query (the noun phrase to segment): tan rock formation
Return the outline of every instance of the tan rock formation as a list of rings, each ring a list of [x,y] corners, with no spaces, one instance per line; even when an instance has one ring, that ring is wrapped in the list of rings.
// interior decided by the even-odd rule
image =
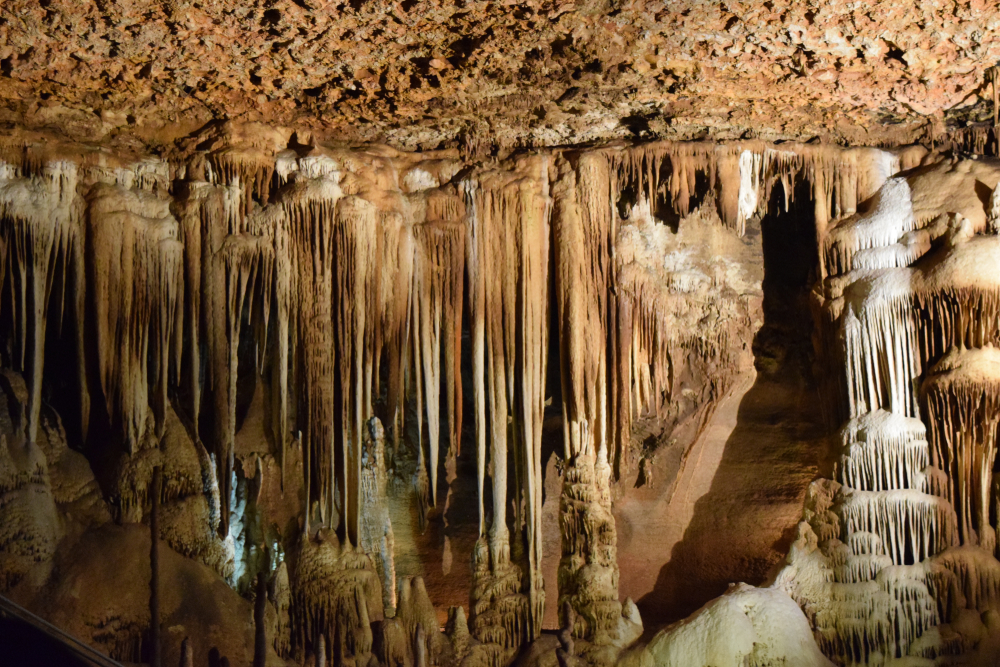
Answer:
[[[523,151],[506,160],[468,161],[478,147],[411,154],[381,145],[351,146],[264,125],[227,123],[209,126],[152,157],[103,152],[18,131],[4,138],[0,177],[0,330],[4,371],[0,434],[0,587],[122,660],[142,660],[146,617],[135,573],[117,600],[108,589],[117,568],[137,567],[153,467],[163,467],[161,536],[166,546],[163,610],[171,652],[185,636],[196,662],[214,646],[234,664],[252,660],[253,596],[276,660],[344,665],[673,664],[883,664],[993,651],[1000,600],[1000,561],[996,560],[996,350],[1000,345],[995,202],[1000,170],[994,160],[946,157],[923,148],[838,148],[816,144],[659,142]],[[696,480],[687,466],[722,464],[729,447],[759,452],[732,427],[709,453],[716,418],[748,421],[736,404],[756,380],[788,368],[760,353],[775,307],[773,247],[761,220],[791,210],[806,217],[818,267],[798,285],[814,280],[816,374],[837,436],[827,478],[809,487],[802,523],[775,527],[793,542],[784,568],[766,582],[756,564],[754,586],[738,585],[688,618],[636,646],[648,622],[622,590],[619,534],[657,524],[614,510],[634,493],[673,494],[676,479],[690,506],[733,478]],[[441,600],[423,561],[397,558],[396,535],[419,533],[424,544],[462,544],[441,569],[468,568],[468,598]],[[680,566],[697,521],[688,515],[653,568]],[[308,2],[261,15],[277,32],[285,14],[318,14]],[[804,495],[802,473],[791,480],[763,480],[757,501],[781,483]],[[560,644],[542,634],[548,618],[559,618]],[[766,544],[742,555],[748,560],[774,558]],[[101,593],[74,602],[76,581]],[[388,8],[361,3],[351,21]],[[79,564],[65,565],[76,547],[88,550]],[[829,28],[822,39],[837,45],[847,38]],[[589,12],[573,5],[553,18]]]
[[[356,141],[386,140],[400,149],[460,147],[470,156],[506,155],[512,149],[634,137],[737,139],[748,136],[803,139],[818,136],[858,144],[929,140],[969,121],[984,124],[967,132],[970,147],[995,149],[990,68],[1000,56],[995,5],[974,0],[942,5],[804,2],[677,3],[541,0],[510,5],[490,3],[325,2],[313,0],[235,4],[226,0],[109,3],[54,0],[46,5],[16,0],[5,5],[0,34],[0,120],[38,128],[57,124],[78,138],[116,141],[126,146],[162,144],[216,120],[263,121]],[[267,194],[269,165],[264,161],[245,173]],[[213,160],[221,171],[243,157],[238,148]]]

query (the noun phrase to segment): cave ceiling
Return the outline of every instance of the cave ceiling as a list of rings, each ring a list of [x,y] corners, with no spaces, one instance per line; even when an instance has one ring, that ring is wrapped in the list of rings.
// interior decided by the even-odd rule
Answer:
[[[514,2],[464,0],[256,0],[247,3],[228,0],[12,0],[0,6],[0,123],[23,128],[54,129],[75,139],[158,148],[220,120],[265,122],[329,140],[385,143],[408,151],[458,147],[468,156],[503,155],[517,149],[627,139],[786,139],[872,145],[926,141],[949,129],[991,120],[992,96],[988,69],[1000,58],[999,9],[986,1],[932,2],[753,1],[744,2],[569,0]]]

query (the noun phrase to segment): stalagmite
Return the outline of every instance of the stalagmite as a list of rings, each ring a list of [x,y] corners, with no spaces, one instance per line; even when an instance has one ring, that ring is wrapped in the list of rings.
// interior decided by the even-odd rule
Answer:
[[[428,667],[428,662],[426,640],[426,634],[422,624],[418,624],[414,639],[414,667]]]
[[[316,642],[317,643],[316,650],[316,667],[326,667],[327,663],[326,638],[322,633],[318,635]]]
[[[989,401],[993,393],[994,346],[998,335],[996,275],[976,268],[996,265],[998,245],[986,233],[991,213],[977,193],[982,183],[992,190],[999,174],[994,166],[976,161],[942,160],[888,180],[866,207],[836,223],[821,239],[820,261],[824,268],[822,326],[838,329],[841,348],[829,351],[843,363],[845,397],[842,414],[849,420],[839,432],[844,449],[835,471],[839,482],[822,491],[817,482],[786,571],[777,578],[813,619],[824,652],[845,661],[874,664],[890,658],[933,657],[969,648],[947,625],[989,605],[996,594],[993,468],[997,435]]]
[[[434,607],[428,595],[422,577],[402,577],[398,583],[398,605],[395,616],[385,620],[383,627],[382,647],[384,655],[379,657],[388,665],[414,665],[421,650],[425,652],[425,658],[428,664],[434,664],[440,656],[446,640],[443,635],[436,632],[428,633],[422,629],[426,627],[437,628],[437,623]]]
[[[190,642],[190,639],[186,637],[182,643],[180,667],[194,667],[194,661],[193,648]]]
[[[1000,605],[1000,563],[993,557],[1000,485],[995,479],[1000,356],[1000,272],[1000,239],[996,235],[1000,170],[992,160],[944,159],[923,149],[844,149],[822,144],[670,142],[545,150],[481,165],[462,164],[454,150],[411,156],[383,146],[335,146],[310,135],[221,123],[178,148],[184,159],[115,161],[101,150],[76,162],[22,156],[0,164],[0,250],[3,324],[11,327],[10,357],[26,374],[26,411],[9,411],[13,432],[0,441],[0,506],[20,519],[2,532],[4,544],[26,541],[0,574],[7,588],[55,551],[64,527],[76,539],[75,517],[59,525],[55,501],[23,513],[23,496],[54,494],[34,439],[48,437],[42,383],[47,331],[75,336],[83,448],[100,460],[104,438],[127,451],[100,472],[109,514],[120,524],[142,521],[151,466],[164,464],[163,539],[176,555],[208,566],[246,596],[248,577],[258,576],[256,621],[275,630],[270,644],[283,659],[359,665],[506,665],[541,635],[546,596],[557,597],[562,627],[558,659],[550,637],[545,660],[570,664],[644,660],[690,664],[827,664],[812,641],[838,663],[877,665],[973,649],[985,641],[981,615]],[[618,538],[613,502],[641,469],[646,493],[660,492],[665,465],[637,454],[643,428],[708,428],[716,406],[751,372],[763,313],[762,217],[806,191],[812,192],[819,279],[811,296],[831,427],[839,425],[832,479],[814,483],[785,568],[767,588],[736,587],[648,645],[625,653],[643,632],[636,605],[619,599]],[[427,564],[396,553],[390,506],[416,502],[421,540],[473,546],[469,609],[451,606],[444,635],[434,606],[462,558],[420,577],[395,576]],[[560,412],[563,445],[558,469],[559,557],[556,581],[543,582],[543,436],[557,432]],[[461,470],[475,457],[479,520],[475,536],[463,534]],[[460,452],[464,418],[473,420],[475,452]],[[66,383],[53,385],[52,414],[65,403]],[[558,350],[558,387],[548,372],[549,350]],[[262,633],[255,645],[259,663],[267,640]]]
[[[452,645],[452,649],[456,660],[460,662],[469,654],[471,636],[470,637],[466,615],[463,607],[458,606],[449,608],[448,619],[446,626],[445,633]]]
[[[254,604],[254,625],[255,637],[253,667],[265,667],[267,654],[267,640],[266,619],[267,599],[266,595],[267,585],[265,574],[261,571],[257,577]]]
[[[315,539],[304,535],[301,543],[295,579],[292,584],[291,630],[293,651],[303,651],[322,636],[330,646],[337,645],[344,656],[362,657],[371,653],[372,647],[371,622],[382,618],[383,610],[379,578],[371,559],[365,554],[357,552],[349,543],[342,547],[333,532],[321,530]]]
[[[614,518],[611,514],[610,498],[607,492],[601,492],[610,485],[600,476],[610,476],[608,465],[595,465],[592,455],[577,455],[564,473],[563,491],[560,501],[560,525],[563,551],[560,566],[559,590],[561,599],[574,610],[575,622],[572,629],[577,636],[591,640],[598,644],[618,643],[621,638],[617,636],[618,622],[622,615],[622,606],[618,599],[618,570],[615,545],[617,541]],[[582,432],[586,438],[588,430],[584,422]]]
[[[381,422],[376,417],[368,420],[362,456],[361,503],[360,507],[359,548],[373,559],[381,581],[383,604],[388,613],[395,608],[396,579],[394,557],[394,536],[388,510],[385,463],[385,437]]]
[[[277,621],[272,644],[278,655],[287,655],[291,647],[291,634],[289,610],[291,599],[291,593],[288,573],[287,562],[281,561],[271,576],[268,592],[269,600],[274,606],[277,617]]]

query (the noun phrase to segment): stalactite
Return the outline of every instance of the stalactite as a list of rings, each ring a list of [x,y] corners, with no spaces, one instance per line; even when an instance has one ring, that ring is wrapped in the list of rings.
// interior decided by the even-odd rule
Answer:
[[[845,342],[848,405],[854,417],[879,408],[911,416],[918,414],[917,382],[927,360],[938,358],[954,345],[978,347],[990,343],[1000,344],[1000,286],[995,275],[969,271],[969,266],[988,266],[1000,260],[1000,242],[993,236],[977,236],[959,245],[939,251],[934,262],[911,267],[850,274],[844,278],[855,281],[844,287],[838,280],[828,281],[828,297],[834,299],[831,308],[844,308],[839,318]],[[971,317],[967,314],[970,307],[979,316]],[[835,301],[843,294],[843,304]]]
[[[806,513],[809,523],[800,525],[800,537],[788,560],[795,574],[780,576],[814,620],[824,652],[851,663],[907,656],[935,656],[970,648],[943,637],[937,628],[974,610],[975,615],[994,602],[1000,564],[992,555],[995,546],[993,470],[997,437],[993,403],[994,347],[1000,334],[997,276],[976,267],[997,265],[999,247],[988,233],[991,213],[976,189],[996,183],[995,167],[975,161],[940,161],[887,181],[868,206],[820,235],[820,261],[825,279],[817,293],[821,326],[839,331],[823,338],[844,368],[846,425],[839,432],[844,449],[835,471],[843,485],[815,497],[828,499]],[[913,154],[900,154],[900,167],[912,166]],[[864,605],[880,596],[880,607]]]
[[[932,464],[948,473],[947,497],[955,508],[962,544],[978,544],[992,553],[996,546],[996,527],[991,519],[991,510],[994,503],[994,467],[997,451],[1000,417],[1000,352],[991,345],[976,349],[954,348],[933,367],[921,388],[930,425]]]
[[[905,234],[916,231],[917,222],[913,212],[910,186],[905,178],[892,178],[887,181],[875,196],[873,208],[864,216],[833,229],[825,240],[824,248],[826,272],[831,275],[841,274],[856,268],[881,268],[872,255],[868,255],[869,260],[862,266],[854,266],[859,262],[855,258],[860,252],[895,245]]]
[[[264,205],[268,203],[275,164],[275,159],[254,148],[234,148],[228,147],[210,153],[208,158],[218,176],[218,180],[225,184],[235,186],[242,194],[240,212],[245,218],[250,213],[254,200]]]
[[[296,180],[281,196],[287,228],[287,238],[295,289],[290,300],[291,310],[296,311],[298,363],[297,375],[303,384],[300,394],[301,412],[304,427],[303,453],[307,508],[318,498],[322,521],[333,511],[334,463],[335,357],[333,315],[334,264],[334,217],[336,204],[343,194],[335,174],[312,179]]]
[[[83,206],[77,195],[78,167],[70,162],[52,161],[39,168],[34,176],[24,177],[16,166],[0,162],[0,236],[3,242],[3,270],[11,301],[15,364],[26,372],[29,396],[26,432],[29,441],[36,441],[39,422],[47,317],[53,290],[61,295],[58,311],[62,321],[68,282],[75,278],[77,293],[75,314],[79,320],[83,302]],[[81,408],[84,421],[89,405],[82,347],[78,346]],[[78,320],[78,340],[84,341]]]
[[[928,445],[925,439],[926,429],[920,420],[880,410],[850,420],[839,432],[844,450],[837,467],[836,478],[850,488],[867,491],[881,491],[907,488],[924,490],[923,472],[929,463]]]
[[[195,344],[190,345],[186,362],[191,394],[193,420],[197,429],[201,407],[200,350],[203,344],[207,354],[207,381],[210,389],[213,431],[212,442],[219,465],[219,476],[223,509],[220,530],[224,535],[228,526],[228,503],[236,427],[237,353],[245,310],[258,340],[267,340],[267,327],[275,292],[275,238],[280,211],[273,209],[265,213],[258,208],[251,216],[241,210],[241,190],[236,186],[214,186],[201,182],[188,183],[179,211],[182,221],[184,248],[184,264],[187,288],[187,335]],[[276,436],[283,438],[284,428],[279,428]]]
[[[299,157],[280,154],[277,169],[279,180],[286,183],[279,196],[287,223],[278,227],[276,245],[290,254],[290,270],[277,269],[276,294],[279,312],[279,341],[286,323],[281,311],[298,320],[287,324],[298,331],[292,339],[299,358],[297,369],[306,378],[300,414],[306,437],[308,497],[318,500],[323,522],[339,521],[348,539],[357,540],[360,496],[360,455],[364,420],[372,415],[380,389],[379,365],[384,354],[388,361],[387,416],[391,420],[395,454],[402,435],[407,373],[416,372],[427,377],[417,385],[418,417],[422,422],[424,401],[433,415],[427,414],[436,447],[441,372],[437,356],[444,347],[447,362],[457,365],[457,354],[440,336],[441,328],[454,342],[461,328],[461,293],[463,213],[455,196],[438,190],[405,194],[399,190],[398,171],[391,161],[376,154],[337,152]],[[435,249],[429,264],[422,264],[422,239],[438,238],[430,229],[446,229],[450,243]],[[457,426],[456,408],[461,393],[449,386],[449,416]],[[437,303],[423,287],[430,279],[442,292]],[[459,375],[446,367],[444,377],[457,386]],[[423,278],[414,273],[423,266]]]
[[[436,506],[437,477],[440,458],[440,395],[442,383],[441,362],[443,345],[445,354],[448,405],[449,441],[451,447],[458,448],[458,438],[455,432],[456,394],[454,387],[459,378],[455,371],[456,319],[460,314],[463,295],[462,282],[465,260],[465,227],[458,222],[426,222],[414,227],[413,298],[414,302],[415,362],[419,364],[423,385],[420,394],[426,410],[429,453],[429,500],[431,506]]]
[[[839,512],[844,519],[846,534],[856,531],[870,532],[879,536],[888,554],[896,564],[919,562],[958,542],[957,523],[954,511],[947,502],[938,497],[908,489],[872,492],[864,491],[849,491],[845,496]]]
[[[166,412],[168,377],[175,340],[174,326],[180,326],[183,289],[183,250],[178,223],[169,212],[169,202],[147,193],[127,190],[119,186],[98,184],[90,191],[88,210],[88,240],[91,261],[89,270],[96,324],[98,369],[108,411],[133,453],[146,427],[146,416],[150,403],[147,387],[155,385],[153,403],[157,433],[161,436]]]
[[[499,644],[506,653],[539,634],[545,595],[541,578],[541,425],[544,406],[548,313],[548,250],[550,207],[547,158],[537,156],[523,159],[517,170],[530,179],[497,172],[480,175],[477,184],[464,186],[470,215],[470,293],[474,340],[473,365],[483,364],[483,381],[480,385],[478,368],[474,372],[475,400],[488,403],[492,422],[489,437],[493,487],[493,522],[489,534],[489,554],[477,554],[473,615],[474,634],[486,644]],[[508,476],[507,459],[510,446],[524,448],[514,451],[514,494],[525,502],[528,562],[527,609],[520,607],[521,569],[510,561],[510,533],[507,523]],[[484,405],[477,406],[477,428],[485,427]],[[480,480],[486,439],[479,433]],[[516,521],[514,539],[522,539],[520,523]]]
[[[556,305],[558,309],[564,422],[564,457],[596,455],[595,440],[605,449],[607,434],[616,432],[608,426],[607,345],[609,302],[612,298],[611,248],[613,219],[610,213],[611,185],[607,162],[598,155],[581,156],[576,170],[568,170],[569,162],[560,163],[564,169],[559,182],[554,186],[555,204],[554,220]],[[590,424],[590,438],[582,438],[581,425]]]
[[[484,505],[488,431],[487,424],[485,326],[486,318],[486,297],[485,248],[483,224],[479,204],[482,197],[475,181],[467,180],[461,183],[462,192],[469,211],[467,241],[467,264],[469,287],[469,305],[472,346],[472,377],[477,453],[477,469],[479,536],[485,535],[485,509]]]
[[[341,418],[343,425],[343,444],[344,470],[342,511],[345,522],[345,535],[356,541],[360,495],[361,443],[364,416],[373,413],[365,389],[365,363],[371,363],[373,353],[366,330],[369,320],[369,309],[375,308],[367,293],[368,282],[375,271],[377,209],[376,205],[352,194],[338,201],[335,218],[333,251],[336,258],[334,277],[334,323],[341,388]]]
[[[792,594],[813,624],[820,647],[827,655],[845,662],[864,664],[877,657],[899,657],[907,655],[910,645],[925,632],[944,620],[938,602],[948,596],[941,594],[942,581],[951,581],[949,572],[931,559],[915,565],[896,565],[882,552],[881,539],[868,532],[853,533],[845,544],[832,537],[821,550],[815,541],[809,546],[800,524],[800,539],[790,558],[797,572],[786,583],[792,587]]]
[[[383,442],[368,420],[377,410],[392,428],[393,458],[405,444],[403,417],[409,398],[417,403],[418,493],[435,507],[442,444],[457,456],[462,432],[461,355],[463,280],[468,277],[473,400],[480,508],[471,615],[473,640],[463,645],[470,661],[501,664],[539,633],[545,596],[541,575],[541,445],[551,301],[558,329],[566,469],[561,501],[560,596],[571,602],[578,638],[614,644],[626,614],[618,600],[611,480],[627,470],[633,422],[663,415],[678,399],[674,364],[685,358],[719,371],[699,400],[712,402],[726,392],[739,359],[730,352],[753,326],[748,288],[710,318],[681,302],[699,289],[699,278],[680,270],[649,271],[654,260],[664,267],[662,215],[677,214],[681,225],[709,225],[739,242],[754,217],[766,212],[780,180],[786,209],[799,184],[813,190],[822,282],[815,292],[822,342],[844,366],[842,449],[827,499],[813,502],[796,548],[805,580],[793,583],[828,653],[854,663],[898,656],[955,613],[997,601],[1000,576],[983,548],[994,549],[992,465],[997,437],[991,382],[960,380],[965,361],[1000,343],[1000,282],[981,267],[1000,264],[1000,243],[995,236],[997,176],[985,161],[931,165],[895,178],[923,156],[922,148],[888,151],[748,142],[719,145],[671,142],[523,156],[487,171],[469,171],[458,188],[444,184],[458,169],[381,149],[337,149],[289,144],[287,135],[254,139],[249,135],[226,138],[173,173],[163,162],[81,168],[62,162],[0,167],[0,252],[14,316],[14,351],[31,373],[30,438],[37,427],[46,315],[73,304],[78,335],[93,317],[100,383],[110,416],[132,446],[162,430],[169,389],[182,381],[197,435],[201,408],[211,409],[213,463],[200,447],[211,521],[227,528],[232,500],[239,340],[253,338],[257,374],[271,380],[272,428],[284,478],[289,429],[298,431],[303,449],[305,521],[288,604],[290,643],[300,656],[323,641],[333,662],[367,658],[375,650],[370,623],[394,603]],[[427,650],[428,665],[440,658],[433,607],[420,582],[404,583],[410,597],[385,629],[385,663],[400,664]],[[995,194],[988,207],[975,191],[979,182]],[[326,536],[315,542],[314,502]],[[443,392],[448,433],[441,438]],[[707,319],[710,332],[687,325]],[[122,502],[139,504],[139,488]]]

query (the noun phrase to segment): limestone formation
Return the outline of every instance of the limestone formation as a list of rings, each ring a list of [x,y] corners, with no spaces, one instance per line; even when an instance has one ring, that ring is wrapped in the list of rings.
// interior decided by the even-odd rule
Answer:
[[[199,2],[86,4],[57,0],[48,5],[16,0],[8,4],[0,40],[0,119],[32,128],[58,127],[74,138],[91,141],[167,143],[213,121],[236,118],[302,128],[302,132],[351,141],[389,140],[396,148],[460,147],[470,158],[504,157],[515,149],[637,138],[730,140],[753,135],[776,139],[821,137],[833,143],[945,142],[951,129],[961,129],[962,146],[981,151],[996,146],[991,75],[998,54],[997,9],[992,3],[833,5],[817,0],[788,3],[705,4],[688,0],[665,7],[653,2],[538,1],[499,10],[491,3],[413,5],[373,0],[359,4],[318,2],[236,4],[222,0]],[[273,194],[268,162],[233,146],[212,158],[213,170],[238,177],[265,200]]]
[[[970,651],[984,637],[967,622],[989,609],[993,597],[995,533],[991,512],[994,502],[991,418],[976,410],[987,410],[996,324],[992,278],[975,267],[993,265],[996,236],[984,236],[992,210],[970,200],[975,183],[985,182],[988,189],[1000,175],[991,163],[939,161],[886,181],[866,210],[835,225],[824,242],[823,326],[839,328],[843,347],[827,351],[844,362],[841,415],[849,420],[841,431],[843,453],[836,470],[837,481],[813,485],[798,539],[778,581],[804,608],[827,655],[841,661],[874,664],[907,657],[928,658]],[[950,233],[957,223],[968,231]]]
[[[395,607],[396,581],[394,559],[394,536],[386,502],[385,437],[381,422],[376,417],[368,420],[362,462],[362,495],[360,511],[361,520],[359,543],[359,548],[371,557],[379,574],[384,608],[391,614]]]
[[[453,148],[418,153],[325,140],[307,131],[230,122],[209,125],[151,156],[92,149],[69,139],[5,130],[0,171],[0,568],[0,590],[32,605],[122,661],[143,660],[150,614],[127,575],[115,600],[113,575],[150,551],[138,528],[158,505],[164,661],[199,661],[214,647],[235,663],[472,667],[513,665],[885,665],[991,657],[1000,639],[997,451],[1000,404],[1000,238],[996,234],[1000,166],[994,161],[920,146],[843,148],[817,143],[655,141],[517,151],[506,159],[483,160]],[[653,589],[634,593],[623,584],[622,543],[658,542],[616,509],[630,498],[668,498],[697,515],[714,496],[676,481],[703,465],[716,495],[728,493],[730,458],[759,445],[739,430],[751,421],[748,386],[792,373],[814,374],[831,435],[829,455],[814,454],[821,479],[791,490],[806,500],[801,522],[776,527],[790,546],[782,569],[730,589],[673,626],[644,617]],[[776,312],[795,306],[813,315],[807,372],[764,357]],[[776,292],[775,244],[803,219],[810,243],[796,306]],[[679,516],[681,540],[649,566],[666,582],[697,538]],[[763,481],[754,502],[768,507],[777,479]],[[101,594],[76,595],[78,580]],[[703,443],[722,439],[715,455]]]

